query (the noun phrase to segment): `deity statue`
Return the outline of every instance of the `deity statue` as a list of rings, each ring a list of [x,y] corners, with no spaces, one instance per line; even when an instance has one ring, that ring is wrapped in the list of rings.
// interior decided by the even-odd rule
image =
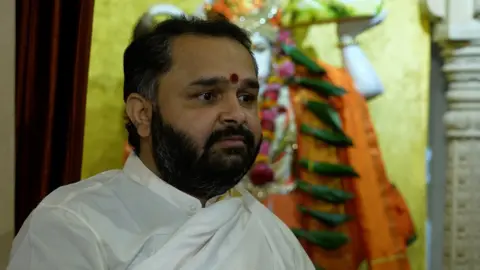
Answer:
[[[259,68],[258,76],[261,86],[259,101],[259,108],[264,138],[258,158],[243,182],[250,191],[288,225],[299,239],[318,269],[334,270],[357,269],[364,260],[372,270],[410,270],[405,248],[415,239],[415,233],[408,209],[400,193],[389,181],[384,166],[373,125],[368,112],[367,101],[383,93],[384,89],[372,66],[355,41],[357,35],[382,22],[386,15],[380,0],[338,0],[328,1],[328,5],[316,0],[296,0],[289,2],[283,12],[275,0],[254,1],[242,0],[213,0],[202,5],[195,15],[212,19],[228,19],[250,32],[253,46],[252,50]],[[324,22],[337,22],[344,67],[338,68],[306,56],[291,37],[291,32],[296,28]],[[135,30],[135,36],[153,25],[155,16],[160,14],[175,15],[185,14],[179,7],[159,4],[153,7],[140,19]],[[369,3],[370,9],[364,7],[357,2]]]

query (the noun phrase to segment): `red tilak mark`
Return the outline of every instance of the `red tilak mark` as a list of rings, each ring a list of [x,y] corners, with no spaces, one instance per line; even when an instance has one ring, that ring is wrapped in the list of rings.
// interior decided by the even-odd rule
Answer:
[[[237,83],[239,79],[238,75],[236,73],[232,73],[230,76],[230,81],[233,83]]]

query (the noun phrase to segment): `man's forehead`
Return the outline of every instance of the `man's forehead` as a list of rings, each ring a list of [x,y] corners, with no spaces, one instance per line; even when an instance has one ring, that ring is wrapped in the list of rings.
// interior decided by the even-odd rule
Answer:
[[[219,76],[228,77],[232,74],[238,75],[240,80],[247,77],[251,77],[255,75],[255,70],[252,58],[247,49],[238,42],[229,38],[223,37],[211,37],[205,36],[185,35],[175,39],[172,44],[172,67],[171,72],[181,76],[188,76],[187,81],[199,78],[215,77]]]
[[[172,43],[172,60],[193,62],[194,61],[220,61],[230,59],[229,61],[240,60],[244,57],[249,55],[249,51],[238,42],[230,38],[224,37],[197,36],[195,35],[184,35],[174,39]]]

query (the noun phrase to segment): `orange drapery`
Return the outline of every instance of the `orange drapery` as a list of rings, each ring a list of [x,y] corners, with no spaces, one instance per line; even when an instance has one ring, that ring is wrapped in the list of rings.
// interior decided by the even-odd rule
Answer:
[[[381,153],[365,99],[354,88],[351,78],[344,69],[336,69],[327,66],[329,76],[332,82],[345,88],[348,93],[341,98],[341,105],[340,114],[344,124],[344,132],[354,139],[354,146],[343,150],[339,150],[339,155],[343,161],[351,165],[360,174],[360,178],[352,181],[345,181],[346,188],[356,194],[355,209],[359,222],[359,230],[362,235],[367,259],[372,270],[406,270],[410,269],[406,252],[407,238],[413,234],[413,225],[409,215],[398,217],[408,210],[399,193],[394,190],[388,178]],[[404,212],[396,211],[401,208]]]

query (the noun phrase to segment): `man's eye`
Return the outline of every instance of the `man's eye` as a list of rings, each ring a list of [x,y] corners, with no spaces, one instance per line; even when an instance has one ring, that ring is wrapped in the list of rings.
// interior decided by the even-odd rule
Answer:
[[[212,101],[216,99],[216,95],[214,93],[210,92],[206,92],[201,94],[197,97],[201,100],[206,101]]]
[[[251,103],[255,101],[256,100],[256,96],[251,94],[241,94],[243,95],[239,95],[238,98],[241,102],[247,103]]]

